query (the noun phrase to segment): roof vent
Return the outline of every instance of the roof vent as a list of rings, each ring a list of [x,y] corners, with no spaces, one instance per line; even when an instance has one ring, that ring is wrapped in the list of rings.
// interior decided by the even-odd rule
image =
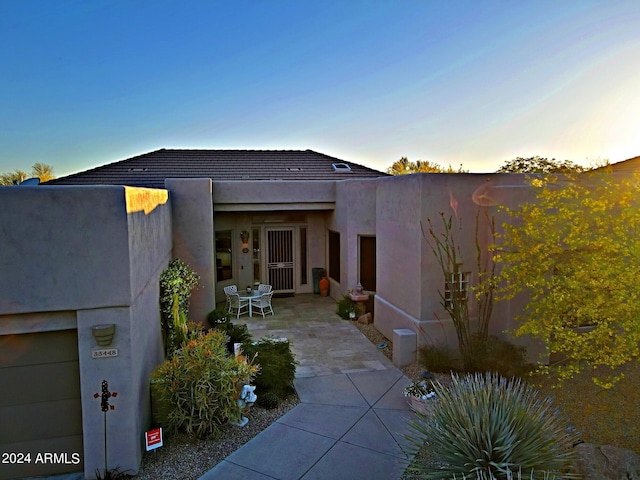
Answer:
[[[287,171],[294,172],[302,171],[304,170],[300,167],[287,167]]]
[[[333,163],[332,166],[335,172],[336,171],[345,172],[349,172],[351,171],[351,167],[348,164],[344,163]]]
[[[130,170],[128,171],[133,172],[143,172],[147,171],[147,168],[133,167],[128,169]]]

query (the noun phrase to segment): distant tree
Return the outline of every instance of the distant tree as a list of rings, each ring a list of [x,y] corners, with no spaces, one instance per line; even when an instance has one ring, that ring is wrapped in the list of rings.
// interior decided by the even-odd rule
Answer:
[[[451,167],[445,168],[434,162],[417,160],[418,161],[409,161],[407,157],[403,157],[395,162],[387,169],[387,173],[391,174],[395,176],[417,173],[466,173],[461,166],[456,170]]]
[[[42,183],[55,178],[52,166],[38,162],[33,165],[31,175],[21,170],[17,170],[8,173],[0,174],[0,185],[13,185],[21,182],[27,179],[37,177]]]
[[[45,182],[54,179],[55,177],[52,166],[38,162],[33,165],[32,170],[32,176],[39,178],[41,182]]]
[[[16,171],[8,173],[0,174],[0,185],[14,185],[15,183],[19,183],[25,180],[29,177],[28,173],[20,170],[16,170]]]
[[[520,157],[505,162],[495,173],[539,173],[543,174],[566,173],[577,173],[585,171],[587,169],[569,160],[560,161],[555,159],[550,159],[537,156],[524,158]]]

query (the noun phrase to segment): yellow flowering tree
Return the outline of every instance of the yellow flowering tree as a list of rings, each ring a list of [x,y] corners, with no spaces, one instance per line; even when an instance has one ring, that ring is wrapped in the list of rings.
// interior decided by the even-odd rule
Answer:
[[[616,368],[639,357],[640,333],[640,176],[620,176],[604,170],[572,175],[531,177],[529,181],[537,201],[506,210],[511,221],[503,225],[504,230],[495,252],[495,259],[500,265],[498,298],[509,299],[523,292],[529,297],[515,335],[527,334],[545,341],[549,354],[557,353],[564,360],[541,368],[545,372],[557,374],[560,380],[568,378],[586,369],[592,370],[594,381],[605,388],[611,387],[622,376]]]

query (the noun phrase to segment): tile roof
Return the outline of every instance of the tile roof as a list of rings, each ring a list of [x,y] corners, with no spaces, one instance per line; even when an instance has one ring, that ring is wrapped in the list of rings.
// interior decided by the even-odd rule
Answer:
[[[338,180],[354,178],[374,178],[388,175],[367,167],[309,150],[201,150],[179,149],[161,149],[124,160],[49,181],[46,185],[121,185],[156,188],[164,188],[164,179],[169,178],[210,178],[214,181],[275,180]],[[333,164],[349,165],[350,169],[334,169]]]

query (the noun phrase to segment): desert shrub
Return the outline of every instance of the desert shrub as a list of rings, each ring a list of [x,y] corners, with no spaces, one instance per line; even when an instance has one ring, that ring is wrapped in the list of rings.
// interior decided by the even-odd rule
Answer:
[[[157,399],[167,410],[166,428],[172,431],[182,430],[202,436],[220,433],[219,427],[230,420],[238,421],[241,415],[241,410],[236,401],[241,385],[250,383],[259,368],[244,356],[235,357],[227,355],[226,346],[226,336],[215,328],[207,332],[196,332],[167,360],[154,371],[151,378],[152,390],[157,395]]]
[[[258,396],[257,403],[264,408],[269,410],[274,409],[278,407],[280,403],[280,399],[276,393],[272,391],[267,391]]]
[[[457,359],[446,345],[442,344],[435,344],[431,343],[421,346],[419,349],[419,357],[424,368],[431,372],[442,373],[446,373],[459,370],[459,359]]]
[[[242,348],[248,358],[255,358],[254,362],[260,366],[260,372],[256,375],[254,383],[257,388],[257,393],[259,398],[267,392],[273,392],[280,398],[285,398],[294,392],[293,382],[295,377],[295,371],[297,363],[291,350],[290,342],[286,339],[263,338],[256,342],[251,342],[243,344]]]
[[[343,319],[347,320],[351,319],[350,314],[356,312],[356,302],[353,301],[349,295],[344,295],[342,299],[337,302],[337,314]]]
[[[466,478],[486,478],[507,479],[510,471],[526,473],[526,478],[540,479],[557,474],[564,479],[577,478],[570,470],[574,457],[573,443],[578,439],[548,398],[544,398],[535,390],[519,379],[508,380],[496,374],[452,375],[452,382],[449,388],[435,382],[436,399],[432,416],[426,416],[418,413],[418,420],[412,423],[412,434],[408,437],[417,449],[427,443],[439,466],[415,464],[414,468],[426,478],[437,479]]]
[[[497,373],[504,377],[520,377],[525,375],[534,368],[526,362],[526,348],[517,346],[507,341],[491,335],[485,338],[475,335],[470,338],[469,346],[465,354],[466,359],[464,363],[467,372],[471,373],[480,372],[490,372]]]

